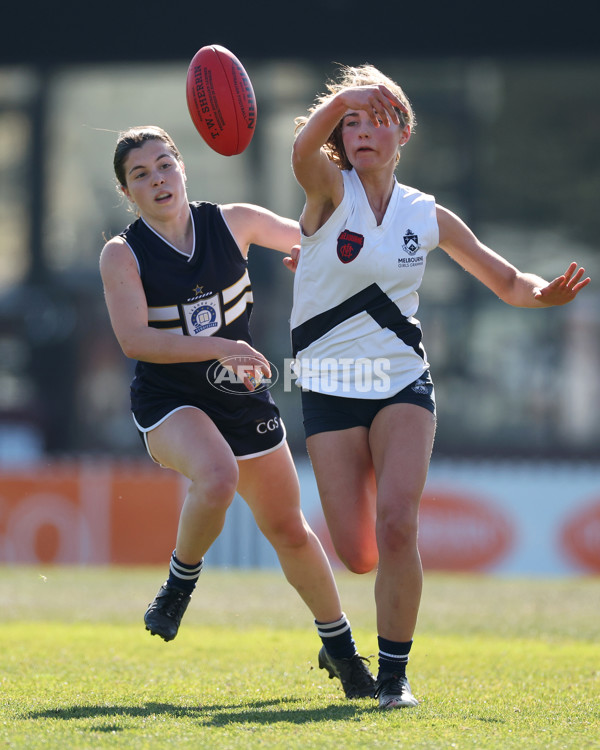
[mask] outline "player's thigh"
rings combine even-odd
[[[417,511],[420,499],[426,480],[434,439],[436,422],[433,414],[425,408],[412,404],[393,404],[381,410],[376,416],[371,426],[369,440],[378,488],[378,513],[389,503],[396,504],[407,504],[414,515]]]
[[[193,480],[212,474],[219,474],[236,485],[238,477],[237,463],[231,449],[212,420],[202,410],[192,407],[186,407],[176,411],[150,432],[147,437],[150,450],[154,459],[165,467],[170,468]]]
[[[297,474],[287,442],[275,450],[262,456],[237,461],[239,474],[238,491],[251,509],[259,527],[264,530],[286,524],[302,522],[300,503],[300,488]]]
[[[310,436],[307,440],[307,447],[315,475],[325,518],[336,549],[346,548],[350,549],[354,546],[364,547],[366,540],[374,533],[376,485],[368,439],[368,430],[363,427],[354,427],[350,429],[321,432]]]

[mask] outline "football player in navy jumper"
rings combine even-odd
[[[339,557],[350,570],[362,574],[377,567],[375,586],[379,655],[376,695],[381,709],[417,705],[405,675],[422,591],[422,569],[417,544],[418,510],[432,450],[436,422],[433,386],[416,314],[419,288],[428,253],[438,246],[509,305],[533,308],[569,303],[589,281],[575,262],[550,283],[531,273],[522,273],[480,241],[458,217],[435,202],[434,197],[396,182],[395,171],[401,148],[408,142],[414,123],[413,110],[401,87],[372,66],[344,67],[304,118],[299,118],[292,156],[294,175],[306,194],[300,222],[302,239],[295,279],[291,325],[297,383],[302,386],[302,403],[307,444],[331,537]]]
[[[168,641],[174,639],[202,568],[204,556],[223,528],[227,510],[237,491],[247,502],[261,531],[274,547],[285,574],[313,614],[323,645],[318,660],[327,662],[329,675],[340,679],[347,698],[373,696],[374,679],[355,647],[349,622],[342,611],[336,584],[323,548],[301,513],[299,484],[280,416],[269,390],[260,387],[260,379],[271,376],[268,360],[253,347],[249,331],[252,295],[246,257],[252,243],[287,253],[299,239],[298,223],[254,205],[188,202],[184,163],[171,137],[158,126],[132,128],[119,135],[114,156],[114,168],[119,188],[135,208],[138,219],[104,245],[100,267],[111,324],[124,354],[138,361],[130,392],[134,421],[153,460],[184,475],[191,481],[181,512],[168,578],[145,613],[146,629]]]

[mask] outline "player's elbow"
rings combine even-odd
[[[133,360],[137,360],[142,359],[136,347],[128,344],[121,344],[121,349],[124,355],[128,358]]]
[[[302,138],[296,138],[292,148],[292,155],[291,159],[292,167],[295,175],[299,171],[301,171],[308,157],[313,155],[312,152],[309,153],[303,143]]]
[[[297,142],[294,142],[292,149],[291,162],[293,172],[296,174],[299,164],[301,160],[301,156],[298,152]]]
[[[144,359],[142,347],[140,346],[139,337],[132,335],[126,335],[118,337],[118,342],[123,353],[127,357],[134,360]]]

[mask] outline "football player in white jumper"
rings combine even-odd
[[[417,545],[418,509],[427,474],[436,424],[433,385],[416,315],[419,287],[429,252],[438,246],[509,305],[533,308],[568,304],[589,281],[575,262],[551,282],[531,273],[524,273],[482,243],[457,215],[436,203],[433,197],[397,183],[395,172],[401,149],[409,140],[415,120],[411,105],[402,88],[371,65],[341,68],[341,74],[317,100],[308,117],[299,119],[292,157],[294,175],[306,194],[301,220],[302,241],[295,279],[291,327],[297,384],[302,386],[302,403],[307,446],[315,473],[326,520],[338,556],[351,571],[362,574],[377,567],[375,587],[379,657],[376,693],[381,709],[417,705],[405,675],[422,591],[422,568]],[[331,672],[333,667],[325,662],[320,665]]]

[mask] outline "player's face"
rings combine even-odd
[[[395,166],[398,149],[400,145],[407,141],[411,131],[408,127],[404,129],[392,122],[387,128],[381,122],[378,128],[371,120],[366,111],[360,110],[355,111],[349,110],[344,116],[342,123],[342,138],[346,154],[350,162],[356,169],[383,166],[392,162]]]
[[[136,204],[141,215],[147,216],[164,215],[175,209],[179,209],[183,203],[187,205],[187,196],[185,188],[185,174],[183,166],[173,155],[163,141],[156,139],[147,141],[140,147],[131,150],[125,162],[125,171],[127,186],[124,191],[128,198]]]

